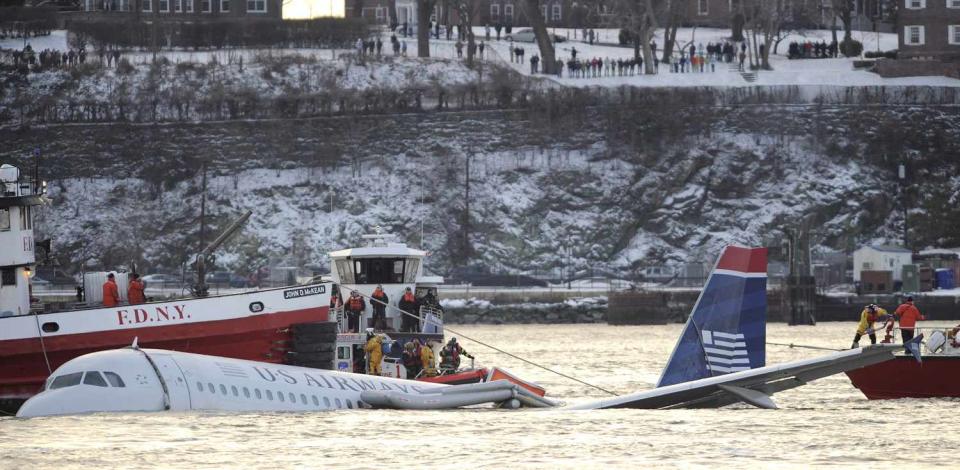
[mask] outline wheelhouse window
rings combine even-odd
[[[11,229],[10,218],[10,208],[0,208],[0,231],[8,231]]]
[[[9,267],[7,268],[0,268],[0,286],[15,286],[17,277],[16,274],[16,268]]]
[[[47,389],[52,390],[74,386],[80,384],[83,374],[81,371],[76,373],[67,374],[54,378]]]
[[[106,387],[108,386],[106,381],[100,373],[96,371],[87,371],[84,377],[83,383],[86,385],[91,385],[101,387]]]
[[[412,261],[402,258],[364,258],[354,260],[353,266],[355,277],[355,283],[360,284],[372,284],[403,283],[405,278],[405,266]]]
[[[30,207],[21,207],[19,212],[20,214],[20,223],[21,229],[26,230],[32,229],[32,220]]]

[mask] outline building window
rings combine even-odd
[[[9,267],[11,268],[4,268],[0,269],[0,286],[16,286],[16,268]]]
[[[265,13],[267,10],[266,4],[266,0],[247,0],[247,11],[250,12],[261,13]]]
[[[378,23],[381,23],[385,21],[385,18],[386,8],[381,7],[377,7],[375,10],[375,17]]]
[[[704,16],[709,14],[709,11],[708,0],[698,0],[698,15]]]
[[[201,11],[205,13],[210,13],[212,10],[212,5],[210,0],[201,0],[200,3]]]
[[[514,8],[512,4],[508,4],[504,5],[504,18],[508,21],[512,21],[513,19]]]
[[[924,26],[906,26],[904,34],[904,43],[907,45],[911,45],[916,46],[925,44],[925,35]]]
[[[142,0],[142,11],[147,12],[151,12],[152,10],[152,0]]]
[[[194,12],[194,0],[184,0],[185,2],[185,11],[189,13],[190,13]]]
[[[174,12],[178,12],[176,13],[182,12],[182,8],[183,6],[182,4],[183,0],[173,0]]]
[[[950,25],[948,28],[949,40],[949,44],[954,45],[960,45],[960,25]]]
[[[926,7],[926,0],[906,0],[906,9],[922,9]]]
[[[499,19],[500,13],[500,8],[499,4],[491,4],[490,7],[490,14],[491,20],[496,21],[500,20]]]
[[[562,19],[562,11],[561,6],[558,2],[558,4],[554,4],[552,7],[552,17],[553,21],[561,21]]]
[[[223,12],[230,12],[230,0],[221,0],[220,5],[220,11]]]
[[[158,10],[161,12],[169,12],[169,0],[158,0]]]
[[[960,0],[946,0],[947,2],[947,8],[956,9],[960,8]]]
[[[548,19],[547,10],[548,9],[547,5],[541,5],[541,14],[543,19],[544,17],[544,20]]]

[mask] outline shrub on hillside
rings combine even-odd
[[[135,71],[135,67],[131,64],[129,60],[123,57],[117,65],[117,73],[121,75],[127,75],[131,74]]]
[[[863,51],[863,44],[859,41],[852,39],[846,39],[840,43],[840,52],[846,57],[856,57],[860,55]]]

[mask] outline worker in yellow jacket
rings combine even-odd
[[[381,376],[381,365],[383,357],[382,344],[382,338],[378,335],[369,335],[368,340],[363,350],[368,354],[368,365],[367,369],[369,375]]]
[[[434,352],[431,348],[431,344],[435,343],[431,341],[421,347],[420,355],[421,363],[423,370],[423,376],[427,376],[429,377],[437,375]]]
[[[888,314],[886,310],[874,304],[869,304],[861,311],[861,318],[852,345],[851,349],[859,348],[859,341],[864,334],[868,335],[872,344],[876,344],[876,334],[874,328],[874,323],[880,320],[881,317],[886,317]]]

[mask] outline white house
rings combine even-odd
[[[894,281],[902,281],[902,269],[904,265],[912,264],[912,251],[898,246],[888,245],[861,246],[861,248],[853,252],[853,267],[854,281],[858,283],[861,279],[861,271],[892,271],[892,276]]]

